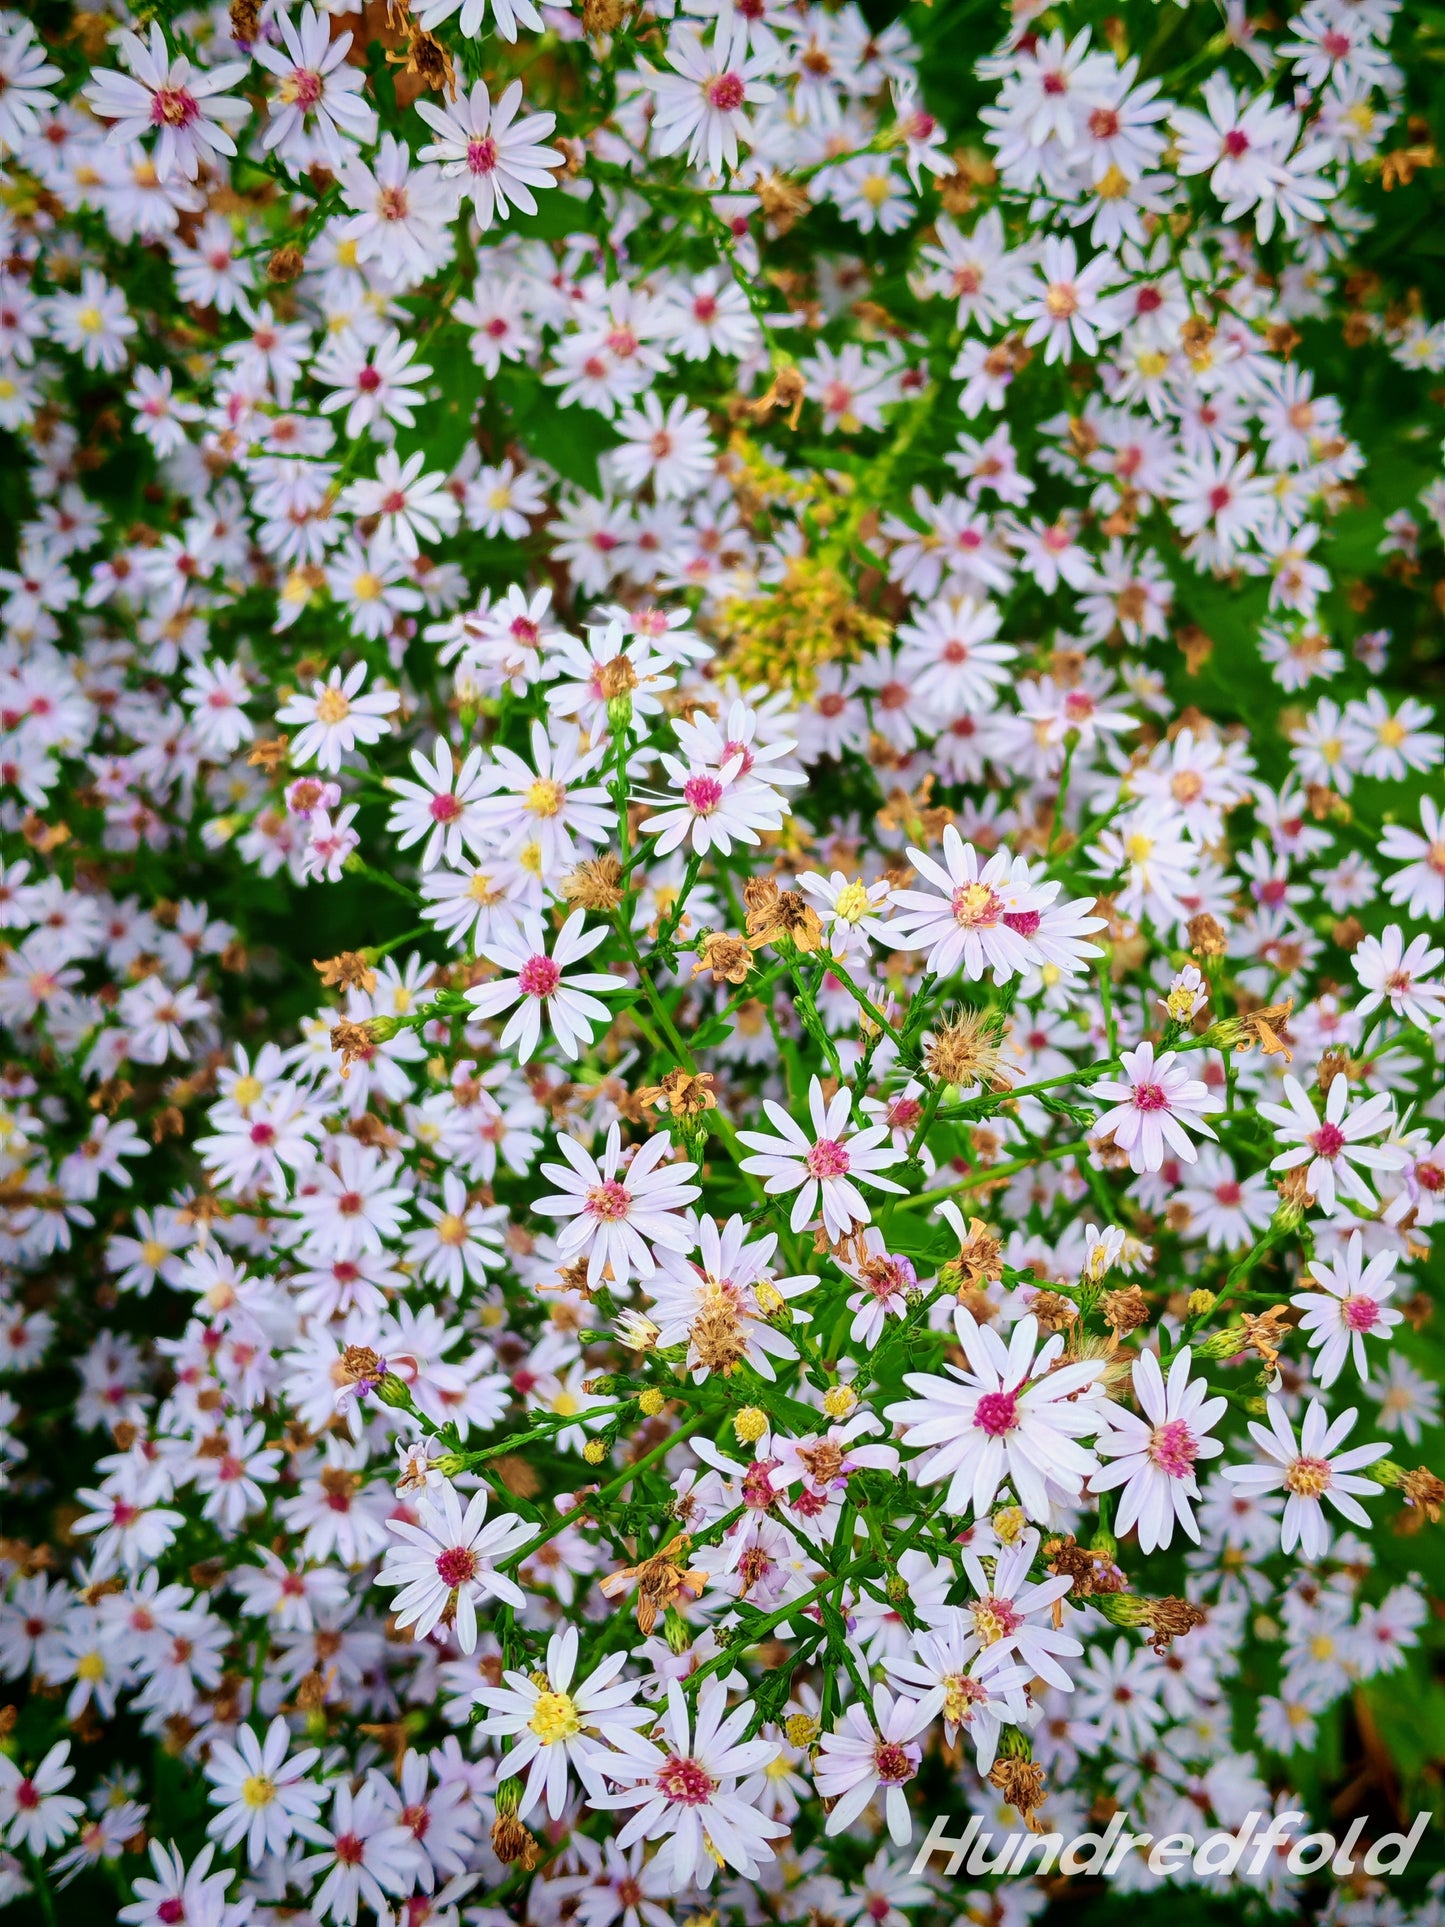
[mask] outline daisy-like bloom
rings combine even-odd
[[[298,767],[315,759],[321,769],[335,773],[357,744],[369,745],[379,740],[391,727],[386,719],[401,705],[399,692],[385,688],[366,694],[361,693],[367,674],[367,663],[358,660],[344,676],[339,666],[332,667],[325,681],[314,682],[310,695],[294,694],[277,713],[278,722],[303,725],[289,746],[289,760]]]
[[[670,1133],[658,1133],[639,1149],[623,1171],[619,1126],[612,1124],[600,1163],[565,1132],[554,1139],[567,1163],[542,1165],[541,1170],[560,1190],[537,1201],[535,1210],[568,1221],[557,1235],[558,1252],[570,1262],[587,1255],[589,1288],[597,1286],[610,1266],[614,1288],[623,1288],[632,1276],[650,1278],[656,1268],[653,1245],[678,1254],[691,1250],[696,1236],[681,1211],[701,1194],[691,1182],[698,1165],[685,1161],[664,1163],[672,1151]]]
[[[1221,1150],[1206,1146],[1201,1152],[1188,1185],[1175,1192],[1171,1201],[1189,1212],[1186,1236],[1204,1236],[1210,1250],[1239,1250],[1252,1243],[1256,1234],[1268,1225],[1278,1201],[1265,1173],[1259,1171],[1240,1179],[1233,1160]]]
[[[417,450],[403,463],[394,449],[387,449],[378,457],[376,476],[351,482],[343,492],[340,505],[360,518],[378,517],[376,539],[411,561],[418,557],[420,540],[434,543],[455,531],[460,520],[461,506],[446,486],[446,477],[439,471],[423,473],[425,451]]]
[[[1305,1167],[1305,1186],[1327,1218],[1336,1215],[1343,1197],[1369,1210],[1376,1204],[1375,1194],[1355,1166],[1369,1170],[1396,1171],[1408,1164],[1408,1155],[1395,1145],[1371,1146],[1362,1141],[1391,1129],[1394,1113],[1393,1098],[1387,1093],[1377,1093],[1351,1109],[1349,1080],[1339,1071],[1331,1081],[1321,1120],[1309,1095],[1293,1076],[1284,1076],[1285,1106],[1260,1102],[1257,1113],[1275,1126],[1275,1137],[1289,1147],[1272,1160],[1270,1170],[1290,1170]]]
[[[733,840],[756,845],[759,830],[777,830],[788,811],[787,802],[766,786],[734,782],[741,759],[735,759],[719,771],[704,765],[686,766],[665,752],[661,760],[675,789],[681,792],[681,803],[648,817],[641,826],[644,833],[657,837],[656,854],[663,857],[690,838],[693,851],[702,856],[713,848],[725,855],[731,852]]]
[[[560,634],[548,652],[547,675],[558,679],[546,694],[549,708],[571,719],[593,740],[613,735],[609,705],[622,693],[630,699],[632,733],[645,735],[649,720],[661,710],[660,692],[672,687],[676,679],[668,673],[669,659],[657,653],[646,636],[628,637],[620,622],[612,621],[603,626],[589,625],[586,641]]]
[[[14,14],[0,42],[0,157],[13,153],[37,131],[39,117],[55,107],[51,84],[62,78],[62,70],[48,59],[31,23]]]
[[[1029,1517],[1047,1522],[1054,1502],[1078,1502],[1084,1480],[1098,1469],[1098,1459],[1078,1442],[1111,1424],[1112,1409],[1103,1394],[1101,1360],[1059,1364],[1065,1341],[1057,1332],[1035,1353],[1039,1324],[1031,1313],[1017,1321],[1007,1346],[992,1328],[979,1326],[967,1308],[959,1305],[953,1321],[968,1367],[948,1366],[947,1375],[906,1374],[903,1383],[918,1396],[891,1406],[884,1416],[904,1429],[902,1443],[922,1455],[904,1466],[910,1478],[922,1487],[950,1480],[944,1508],[952,1515],[988,1512],[1001,1485],[1007,1480]]]
[[[72,1530],[77,1533],[96,1534],[92,1556],[92,1569],[97,1577],[107,1576],[119,1567],[132,1574],[152,1565],[174,1541],[178,1530],[185,1525],[184,1515],[172,1508],[140,1505],[121,1495],[92,1488],[78,1488],[77,1497],[92,1509],[75,1520]]]
[[[415,1200],[414,1208],[427,1222],[424,1228],[409,1235],[406,1254],[425,1282],[443,1284],[453,1297],[460,1297],[464,1283],[484,1284],[487,1270],[503,1263],[503,1240],[500,1226],[508,1220],[506,1207],[469,1203],[465,1182],[454,1170],[444,1173],[442,1206],[422,1197]]]
[[[893,901],[891,887],[885,878],[866,885],[861,878],[849,879],[841,870],[835,870],[826,878],[816,871],[803,872],[798,877],[798,888],[820,906],[828,948],[841,961],[868,948],[868,939],[887,943],[888,929],[880,913],[888,909]]]
[[[0,1830],[9,1845],[38,1856],[55,1847],[73,1831],[86,1809],[83,1801],[62,1791],[74,1777],[74,1768],[69,1764],[70,1740],[60,1740],[53,1745],[33,1772],[27,1775],[9,1755],[0,1755]]]
[[[887,942],[895,948],[927,949],[926,969],[936,976],[947,976],[958,970],[972,982],[987,972],[1000,984],[1041,960],[1024,932],[1035,927],[1050,897],[1026,881],[1017,881],[1009,852],[1000,848],[981,867],[975,850],[951,823],[944,830],[942,864],[916,847],[908,849],[909,862],[942,896],[919,890],[897,890],[892,899],[903,913],[887,926]]]
[[[424,1639],[440,1622],[452,1625],[463,1654],[474,1652],[478,1638],[477,1601],[492,1597],[520,1609],[526,1598],[517,1583],[494,1570],[495,1564],[530,1539],[534,1528],[515,1514],[502,1514],[487,1522],[487,1492],[476,1491],[463,1511],[457,1491],[449,1482],[421,1499],[418,1524],[403,1518],[388,1518],[386,1527],[405,1543],[387,1550],[376,1584],[397,1589],[391,1606],[398,1629],[413,1628],[413,1638]]]
[[[522,99],[522,81],[513,79],[493,106],[485,81],[477,80],[469,95],[461,94],[446,109],[420,99],[415,108],[439,138],[418,150],[419,161],[440,163],[443,178],[455,183],[462,199],[470,198],[480,229],[485,230],[497,219],[505,220],[513,205],[529,215],[538,210],[531,188],[555,186],[565,158],[559,149],[542,145],[555,129],[556,117],[549,111],[516,118]]]
[[[403,340],[394,327],[380,341],[364,340],[352,332],[328,344],[312,363],[311,373],[318,382],[332,391],[321,402],[322,413],[327,415],[348,409],[342,429],[348,442],[370,431],[380,439],[388,438],[394,426],[414,427],[416,409],[426,399],[421,387],[434,372],[430,364],[416,361],[416,343]]]
[[[464,843],[478,853],[485,844],[484,818],[479,805],[494,785],[493,770],[483,768],[484,757],[480,745],[473,748],[457,771],[448,741],[438,736],[432,762],[419,749],[412,751],[411,762],[419,782],[398,778],[385,778],[386,785],[399,799],[386,824],[402,850],[426,838],[419,865],[424,873],[443,863],[455,867],[461,862]]]
[[[689,166],[705,165],[714,177],[738,168],[738,141],[752,138],[746,108],[772,99],[773,89],[761,79],[771,69],[772,59],[765,51],[748,55],[749,21],[730,12],[720,14],[708,48],[691,25],[679,25],[669,34],[666,57],[673,75],[647,73],[638,77],[657,99],[651,126],[651,143],[656,153],[669,156],[686,146]]]
[[[1437,922],[1445,918],[1445,817],[1433,799],[1423,796],[1420,803],[1421,832],[1394,823],[1384,826],[1380,847],[1381,855],[1406,865],[1386,879],[1386,893],[1393,904],[1403,905],[1410,917]]]
[[[1221,1107],[1204,1082],[1191,1076],[1179,1062],[1179,1053],[1167,1051],[1155,1057],[1153,1045],[1147,1041],[1120,1055],[1124,1078],[1103,1078],[1091,1087],[1090,1095],[1113,1102],[1113,1108],[1102,1111],[1094,1128],[1099,1137],[1112,1132],[1115,1144],[1129,1154],[1131,1168],[1137,1173],[1159,1171],[1168,1150],[1186,1163],[1195,1163],[1198,1153],[1185,1127],[1212,1139],[1216,1136],[1204,1115]]]
[[[705,412],[688,406],[686,396],[677,396],[665,411],[654,389],[646,391],[639,405],[619,415],[617,426],[624,440],[608,457],[616,482],[631,493],[650,481],[657,500],[691,497],[714,471],[716,448],[708,429]]]
[[[1220,1455],[1223,1443],[1207,1435],[1228,1409],[1225,1397],[1209,1398],[1206,1380],[1190,1378],[1192,1352],[1186,1345],[1173,1357],[1166,1382],[1154,1353],[1144,1351],[1133,1365],[1132,1382],[1142,1418],[1117,1405],[1111,1407],[1108,1430],[1095,1441],[1099,1455],[1115,1461],[1090,1477],[1090,1491],[1096,1493],[1124,1486],[1113,1528],[1120,1535],[1137,1525],[1140,1549],[1147,1554],[1170,1544],[1176,1519],[1195,1544],[1201,1541],[1190,1503],[1200,1497],[1194,1471],[1197,1461]]]
[[[368,1778],[356,1791],[344,1777],[332,1789],[331,1827],[317,1829],[324,1850],[303,1860],[297,1872],[319,1882],[311,1898],[311,1909],[318,1919],[330,1918],[339,1923],[355,1923],[362,1903],[381,1920],[392,1916],[388,1896],[405,1896],[416,1890],[422,1853],[410,1826],[395,1820],[387,1789]]]
[[[810,1081],[809,1110],[813,1131],[811,1138],[777,1102],[765,1098],[763,1108],[779,1135],[740,1131],[739,1140],[756,1154],[741,1161],[743,1171],[763,1177],[769,1196],[797,1192],[790,1216],[791,1230],[798,1232],[813,1219],[821,1204],[823,1224],[830,1240],[836,1243],[871,1221],[871,1212],[857,1185],[903,1194],[905,1187],[878,1174],[900,1160],[887,1121],[857,1132],[850,1129],[852,1091],[846,1084],[825,1104],[820,1081],[815,1074]]]
[[[1059,1604],[1074,1583],[1068,1575],[1054,1575],[1034,1583],[1028,1576],[1038,1554],[1040,1534],[1026,1528],[1011,1545],[996,1546],[991,1576],[976,1550],[965,1548],[963,1564],[976,1597],[962,1607],[947,1607],[943,1623],[953,1629],[964,1662],[978,1661],[974,1670],[990,1679],[1014,1660],[1025,1668],[1025,1680],[1036,1675],[1060,1691],[1071,1691],[1074,1683],[1059,1661],[1077,1657],[1084,1649],[1079,1641],[1063,1630]]]
[[[710,1216],[697,1219],[688,1250],[697,1249],[696,1258],[664,1251],[660,1272],[648,1281],[655,1346],[688,1344],[687,1366],[699,1384],[715,1369],[727,1377],[744,1361],[770,1382],[776,1378],[773,1360],[797,1357],[797,1347],[787,1334],[767,1321],[783,1306],[813,1288],[817,1280],[807,1274],[778,1279],[770,1269],[778,1241],[776,1233],[749,1242],[745,1221],[736,1213],[721,1229]],[[810,1323],[810,1313],[793,1310],[792,1323]]]
[[[831,1836],[856,1821],[877,1793],[882,1792],[889,1833],[896,1845],[905,1845],[912,1836],[912,1820],[904,1788],[917,1775],[923,1752],[917,1738],[941,1712],[948,1694],[942,1683],[928,1690],[922,1699],[895,1698],[884,1685],[875,1683],[872,1694],[873,1720],[864,1706],[856,1702],[847,1709],[838,1728],[821,1736],[814,1764],[814,1779],[819,1796],[832,1802],[825,1830]]]
[[[468,991],[468,1000],[480,1017],[493,1017],[517,1004],[498,1042],[503,1053],[511,1051],[520,1066],[534,1058],[540,1041],[544,1008],[558,1047],[568,1059],[575,1059],[592,1044],[592,1025],[610,1022],[609,1009],[589,992],[620,989],[622,981],[609,973],[581,972],[564,978],[564,969],[591,953],[609,934],[604,924],[584,934],[585,912],[574,911],[556,935],[549,955],[541,917],[528,911],[517,926],[495,929],[480,953],[508,973]]]
[[[250,48],[251,58],[281,82],[268,101],[269,122],[262,143],[264,151],[278,150],[294,175],[316,160],[339,172],[355,144],[368,146],[376,139],[377,115],[365,97],[366,75],[345,60],[354,39],[348,31],[331,36],[329,14],[306,4],[295,24],[285,12],[278,10],[271,21],[282,37],[280,48],[259,37]]]
[[[203,1771],[211,1786],[209,1800],[221,1810],[211,1818],[206,1832],[227,1853],[245,1841],[249,1864],[255,1868],[270,1854],[282,1854],[294,1834],[313,1841],[326,1838],[317,1818],[326,1789],[305,1777],[321,1756],[314,1746],[290,1756],[291,1735],[284,1717],[273,1718],[263,1742],[249,1725],[239,1726],[235,1745],[215,1737]]]
[[[157,178],[164,183],[176,172],[194,182],[202,165],[237,153],[230,131],[248,118],[251,109],[243,99],[226,96],[225,89],[243,80],[250,69],[248,60],[229,61],[209,70],[195,69],[183,54],[171,59],[160,23],[152,21],[148,44],[132,31],[120,34],[118,45],[129,75],[103,69],[82,91],[96,117],[114,123],[108,136],[110,146],[127,144],[154,132],[160,134],[152,156]]]
[[[1022,1724],[1030,1717],[1027,1691],[1032,1675],[1028,1666],[992,1658],[995,1648],[980,1649],[967,1614],[956,1607],[945,1608],[939,1622],[914,1635],[909,1652],[884,1660],[890,1679],[916,1697],[941,1687],[945,1695],[941,1709],[947,1744],[952,1745],[962,1731],[974,1745],[978,1772],[986,1778],[994,1764],[1004,1724]],[[1059,1646],[1074,1653],[1083,1649],[1065,1634],[1055,1634]],[[1073,1684],[1056,1668],[1069,1688]]]
[[[668,1681],[666,1708],[655,1740],[619,1732],[603,1769],[621,1790],[592,1799],[592,1806],[605,1809],[636,1808],[615,1841],[621,1851],[644,1839],[664,1841],[653,1866],[666,1866],[679,1890],[694,1883],[707,1888],[721,1863],[750,1881],[774,1856],[769,1841],[787,1835],[788,1827],[759,1813],[754,1800],[739,1796],[739,1781],[768,1767],[782,1750],[778,1742],[742,1737],[753,1718],[752,1703],[745,1701],[728,1714],[726,1688],[715,1677],[703,1684],[692,1720],[680,1682]]]
[[[436,870],[422,876],[423,918],[436,926],[451,944],[460,947],[487,942],[495,931],[513,926],[526,909],[539,907],[543,897],[535,877],[513,859],[494,858],[475,866],[465,865],[458,871]]]
[[[1313,1374],[1322,1390],[1337,1381],[1351,1352],[1361,1379],[1368,1376],[1369,1367],[1364,1340],[1368,1334],[1387,1338],[1393,1327],[1402,1321],[1403,1313],[1384,1304],[1394,1291],[1395,1252],[1383,1249],[1364,1265],[1362,1232],[1353,1231],[1338,1261],[1334,1265],[1315,1257],[1306,1267],[1323,1290],[1294,1294],[1289,1301],[1303,1313],[1299,1326],[1317,1353]]]
[[[1250,1422],[1248,1430],[1268,1463],[1224,1468],[1220,1476],[1250,1495],[1283,1490],[1287,1495],[1281,1522],[1281,1550],[1288,1555],[1298,1544],[1306,1560],[1317,1561],[1328,1551],[1331,1535],[1322,1504],[1325,1499],[1350,1523],[1368,1529],[1369,1519],[1357,1496],[1380,1491],[1378,1483],[1358,1476],[1359,1469],[1384,1457],[1389,1449],[1383,1443],[1338,1450],[1357,1422],[1358,1410],[1350,1408],[1331,1423],[1321,1401],[1311,1400],[1305,1412],[1298,1443],[1282,1402],[1272,1397],[1267,1400],[1268,1426]]]
[[[1387,1000],[1395,1015],[1423,1030],[1430,1030],[1445,1011],[1445,986],[1424,980],[1445,960],[1445,950],[1431,946],[1428,935],[1417,935],[1406,948],[1400,925],[1390,924],[1379,938],[1367,934],[1352,954],[1352,964],[1366,993],[1356,1007],[1356,1015],[1367,1016]]]
[[[584,750],[579,730],[554,723],[552,735],[540,721],[532,725],[531,744],[534,768],[504,745],[495,746],[494,794],[480,805],[480,816],[492,835],[502,840],[508,854],[534,853],[536,867],[544,881],[579,860],[574,836],[594,845],[606,842],[614,816],[605,787],[580,781],[596,770],[606,752],[603,743]]]
[[[131,1886],[136,1899],[118,1911],[117,1919],[127,1927],[162,1927],[162,1923],[206,1923],[225,1918],[225,1893],[234,1875],[226,1866],[214,1873],[209,1872],[216,1848],[213,1842],[205,1843],[188,1870],[178,1848],[165,1846],[153,1838],[148,1843],[151,1864],[157,1877],[132,1876]]]
[[[899,626],[898,674],[917,696],[935,705],[940,715],[952,716],[993,706],[996,690],[1009,678],[1007,665],[1018,656],[1014,646],[995,642],[1003,619],[997,605],[964,596],[940,599],[924,606],[913,623]]]
[[[1039,261],[1025,290],[1025,298],[1014,306],[1015,319],[1030,323],[1023,338],[1027,346],[1045,342],[1044,361],[1050,364],[1071,352],[1076,345],[1086,356],[1096,354],[1100,337],[1117,334],[1123,325],[1124,313],[1108,293],[1118,281],[1118,265],[1113,255],[1104,250],[1080,270],[1074,241],[1050,235],[1043,240]]]
[[[542,1675],[505,1671],[502,1686],[480,1686],[472,1697],[485,1712],[476,1729],[483,1734],[512,1740],[499,1769],[505,1777],[527,1777],[517,1814],[523,1820],[545,1793],[549,1817],[560,1820],[570,1792],[569,1772],[575,1772],[590,1795],[604,1791],[596,1756],[654,1718],[649,1708],[632,1706],[640,1681],[618,1679],[629,1657],[624,1651],[605,1657],[584,1681],[574,1686],[579,1636],[574,1626],[551,1635]]]
[[[907,1314],[908,1294],[917,1289],[917,1271],[908,1257],[889,1253],[880,1234],[871,1225],[864,1234],[869,1251],[863,1260],[843,1264],[843,1269],[859,1282],[859,1290],[847,1297],[846,1308],[855,1314],[849,1329],[850,1339],[872,1350],[881,1339],[889,1315],[900,1319]],[[873,1100],[865,1100],[871,1109],[881,1108]],[[890,1131],[896,1128],[890,1116]]]

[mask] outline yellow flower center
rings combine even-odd
[[[270,1778],[259,1775],[248,1776],[240,1788],[242,1801],[250,1807],[259,1808],[269,1805],[276,1798],[276,1786]]]
[[[565,788],[550,779],[538,777],[530,786],[524,800],[526,809],[532,814],[544,818],[556,816],[562,810],[566,793]]]
[[[326,725],[335,725],[345,720],[351,712],[351,705],[348,698],[338,685],[328,685],[317,700],[316,719]]]
[[[581,1723],[575,1704],[568,1694],[543,1691],[538,1697],[529,1725],[531,1730],[544,1745],[551,1745],[574,1736],[580,1731]]]
[[[839,892],[834,908],[836,918],[851,924],[856,924],[870,909],[867,889],[859,879],[847,885]]]

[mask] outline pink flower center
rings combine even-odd
[[[345,1865],[352,1866],[359,1865],[363,1862],[365,1849],[362,1840],[354,1834],[343,1834],[334,1839],[334,1852],[338,1861]]]
[[[298,68],[291,75],[291,90],[295,103],[305,109],[313,108],[321,98],[323,87],[322,76],[314,70]]]
[[[519,972],[519,987],[523,994],[539,998],[546,998],[555,993],[561,980],[561,971],[553,959],[542,953],[528,959]]]
[[[719,113],[734,113],[743,105],[745,93],[743,80],[735,73],[729,72],[718,77],[709,84],[706,90],[709,103]]]
[[[24,1778],[17,1783],[14,1790],[15,1805],[22,1810],[33,1810],[39,1807],[40,1801],[38,1793],[31,1778]]]
[[[1225,153],[1232,158],[1238,158],[1248,151],[1250,144],[1249,136],[1241,129],[1232,129],[1224,137],[1223,146]]]
[[[974,1425],[991,1437],[1001,1437],[1019,1425],[1018,1404],[1016,1394],[1010,1391],[984,1393],[979,1399],[975,1409]]]
[[[745,1474],[742,1484],[742,1499],[745,1506],[755,1510],[766,1510],[773,1504],[778,1495],[772,1483],[770,1475],[778,1462],[771,1460],[753,1461]]]
[[[1198,1442],[1185,1424],[1179,1420],[1171,1420],[1154,1428],[1148,1448],[1148,1458],[1171,1478],[1181,1479],[1190,1475],[1198,1453]]]
[[[186,1914],[184,1901],[178,1896],[171,1896],[160,1903],[156,1910],[156,1919],[167,1927],[174,1927],[185,1920]]]
[[[1285,1472],[1284,1483],[1287,1490],[1298,1496],[1317,1499],[1332,1483],[1332,1469],[1328,1461],[1302,1456],[1292,1462]]]
[[[592,1188],[587,1195],[587,1212],[595,1219],[605,1222],[615,1222],[626,1218],[633,1202],[631,1194],[623,1184],[614,1179],[608,1179]]]
[[[1353,1296],[1344,1300],[1342,1308],[1344,1323],[1351,1331],[1361,1333],[1372,1331],[1380,1322],[1380,1305],[1374,1300],[1365,1296]]]
[[[1041,925],[1041,914],[1037,911],[1027,911],[1006,913],[1002,919],[1005,925],[1026,939],[1034,937]]]
[[[1226,1207],[1235,1207],[1241,1202],[1242,1188],[1237,1181],[1230,1180],[1223,1182],[1215,1187],[1214,1196],[1219,1204]]]
[[[1310,1135],[1308,1142],[1320,1158],[1332,1160],[1338,1157],[1345,1146],[1346,1140],[1344,1134],[1336,1124],[1327,1121],[1314,1133]]]
[[[259,1148],[267,1148],[276,1141],[277,1134],[274,1127],[270,1124],[259,1120],[250,1127],[250,1141]]]
[[[916,1774],[919,1755],[916,1749],[901,1743],[880,1741],[875,1745],[874,1763],[879,1780],[886,1785],[901,1785],[912,1779]]]
[[[495,170],[498,163],[498,148],[494,139],[489,136],[469,141],[466,152],[466,160],[469,171],[475,175],[486,175]]]
[[[150,118],[154,126],[187,127],[200,114],[197,102],[186,90],[163,87],[157,89],[153,97]]]
[[[674,1756],[667,1760],[658,1774],[656,1784],[669,1803],[686,1806],[700,1806],[708,1803],[715,1789],[715,1783],[700,1762],[690,1757]]]
[[[1150,1112],[1168,1109],[1168,1101],[1166,1093],[1160,1085],[1151,1083],[1135,1086],[1132,1102],[1137,1111]]]
[[[1002,921],[1005,913],[1003,901],[990,886],[980,881],[961,886],[954,891],[951,900],[952,913],[958,924],[966,928],[990,928]]]
[[[439,824],[449,824],[456,821],[463,813],[463,805],[453,793],[444,793],[433,797],[429,805],[429,814]]]
[[[382,377],[380,373],[374,366],[367,364],[359,372],[357,379],[358,388],[364,393],[373,393],[382,386]]]
[[[684,786],[684,798],[691,810],[698,815],[710,815],[719,807],[724,793],[722,784],[715,778],[705,775],[695,775],[688,778]]]
[[[1024,1623],[1023,1615],[1018,1612],[1012,1599],[990,1596],[976,1601],[971,1609],[975,1631],[985,1646],[990,1646],[1002,1639],[1012,1637]]]
[[[821,1139],[809,1149],[806,1160],[808,1171],[815,1178],[824,1180],[844,1176],[850,1169],[850,1157],[843,1145],[835,1140]]]
[[[478,1561],[474,1552],[469,1547],[451,1547],[439,1554],[435,1563],[438,1576],[449,1589],[458,1588],[473,1578],[477,1570]]]

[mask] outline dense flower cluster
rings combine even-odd
[[[1155,1838],[1279,1814],[1360,1817],[1366,1842],[1428,1800],[1441,1723],[1436,1220],[1445,1212],[1445,827],[1430,653],[1444,605],[1445,486],[1427,454],[1445,312],[1428,260],[1439,12],[1378,0],[1211,6],[781,0],[273,0],[89,11],[0,12],[0,625],[0,1902],[98,1907],[131,1927],[374,1920],[398,1927],[1029,1921],[1069,1884],[912,1864],[935,1813],[1066,1837],[1122,1807]],[[1283,1849],[1230,1874],[1229,1906],[1364,1924],[1439,1919],[1443,1893],[1300,1874]],[[1130,1861],[1114,1892],[1194,1881]]]

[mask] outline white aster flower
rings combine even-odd
[[[905,1374],[904,1384],[918,1396],[891,1406],[884,1416],[904,1428],[902,1443],[922,1456],[904,1465],[906,1473],[920,1486],[950,1481],[944,1507],[951,1514],[988,1512],[1001,1485],[1007,1481],[1030,1517],[1047,1523],[1054,1503],[1078,1500],[1085,1480],[1098,1469],[1097,1457],[1078,1442],[1112,1423],[1112,1408],[1103,1396],[1101,1360],[1060,1363],[1065,1340],[1059,1333],[1048,1338],[1036,1354],[1038,1322],[1031,1313],[1017,1321],[1007,1346],[991,1327],[980,1327],[965,1306],[954,1311],[955,1327],[968,1367],[947,1366],[947,1374]]]
[[[421,1499],[418,1523],[389,1517],[386,1527],[405,1543],[388,1549],[376,1583],[398,1589],[392,1604],[398,1629],[412,1628],[414,1638],[423,1639],[442,1621],[453,1624],[462,1652],[474,1652],[478,1638],[477,1602],[492,1597],[521,1609],[526,1597],[516,1582],[493,1570],[496,1561],[515,1551],[533,1535],[533,1527],[513,1513],[486,1520],[487,1492],[478,1490],[463,1511],[456,1489],[449,1484]]]

